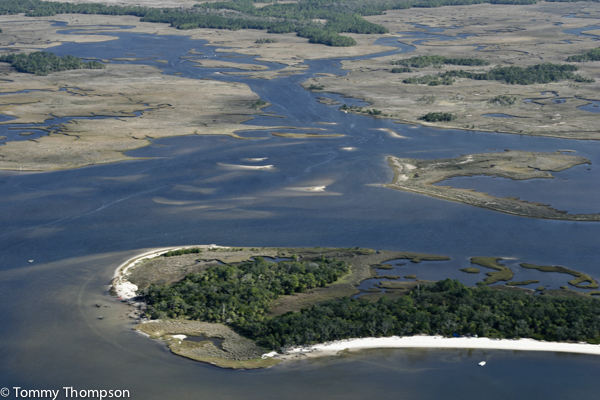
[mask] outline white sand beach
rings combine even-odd
[[[357,351],[365,349],[399,348],[466,349],[488,349],[534,351],[559,352],[600,355],[600,345],[595,345],[584,343],[570,343],[538,341],[531,339],[496,339],[467,337],[447,338],[440,336],[423,336],[401,337],[393,336],[382,338],[372,338],[350,339],[308,346],[292,348],[285,354],[276,356],[284,360],[329,356],[335,355],[342,351]]]

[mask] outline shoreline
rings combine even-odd
[[[135,267],[139,263],[145,260],[157,257],[169,251],[179,250],[191,248],[227,248],[227,246],[219,246],[215,244],[209,245],[198,245],[178,246],[158,248],[144,252],[128,259],[119,265],[115,270],[113,277],[110,282],[109,287],[109,293],[114,296],[125,301],[131,300],[136,297],[137,286],[127,280],[127,276],[130,269]]]
[[[600,345],[584,343],[549,342],[525,338],[521,339],[498,339],[466,337],[450,338],[439,336],[413,336],[405,337],[391,336],[393,337],[348,339],[309,346],[296,347],[289,350],[286,354],[274,356],[284,361],[288,360],[313,358],[340,355],[344,353],[372,349],[386,349],[391,348],[395,349],[418,348],[441,349],[479,349],[525,351],[540,351],[595,355],[600,356]]]

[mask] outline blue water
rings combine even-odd
[[[249,141],[223,137],[188,136],[157,140],[150,146],[126,152],[139,160],[45,173],[0,172],[0,198],[4,209],[0,218],[0,290],[2,294],[0,334],[0,384],[35,389],[59,389],[63,387],[130,389],[134,399],[195,398],[234,399],[364,399],[375,394],[381,399],[576,399],[597,397],[596,379],[600,371],[597,357],[543,353],[453,350],[389,350],[286,364],[266,371],[229,372],[171,355],[162,344],[133,333],[124,306],[107,295],[107,285],[119,264],[144,248],[211,243],[236,246],[304,246],[361,247],[443,254],[452,258],[449,262],[407,264],[401,275],[413,272],[419,277],[457,276],[464,281],[479,279],[459,271],[472,256],[511,257],[510,268],[519,262],[547,265],[562,265],[600,277],[598,262],[599,224],[529,219],[381,187],[394,176],[386,161],[387,156],[430,159],[506,149],[542,151],[573,150],[593,163],[556,174],[555,180],[533,180],[504,186],[501,179],[481,178],[495,192],[555,204],[570,211],[598,211],[600,143],[594,142],[410,126],[350,113],[316,102],[324,94],[305,91],[299,84],[318,73],[345,74],[338,59],[308,61],[306,73],[261,81],[236,75],[218,75],[219,69],[196,68],[194,63],[182,58],[192,48],[217,58],[235,53],[218,53],[204,42],[177,36],[159,36],[110,31],[118,40],[92,44],[69,43],[50,49],[55,53],[107,59],[133,57],[152,59],[120,62],[154,65],[168,74],[243,82],[272,106],[264,110],[285,119],[259,115],[247,124],[328,129],[322,133],[343,133],[344,138],[296,139],[274,137],[263,131],[265,139]],[[227,165],[250,165],[249,158],[265,158],[272,170],[235,170]],[[352,58],[362,59],[411,50],[398,42],[389,52]],[[235,62],[258,63],[276,69],[282,66],[245,56]],[[326,184],[326,192],[307,192],[296,188]],[[396,138],[381,129],[392,129],[407,139]],[[102,304],[103,319],[99,321],[96,303]],[[476,366],[481,359],[489,361],[485,369]],[[353,100],[325,94],[348,104]],[[556,285],[550,275],[542,284]]]

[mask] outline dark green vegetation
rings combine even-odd
[[[439,75],[426,75],[419,77],[413,77],[404,79],[402,82],[408,84],[426,84],[430,86],[447,85],[452,85],[454,81],[452,78]]]
[[[67,13],[117,15],[130,15],[140,17],[142,21],[168,23],[178,29],[189,29],[204,28],[237,30],[242,29],[257,29],[266,30],[270,33],[286,33],[295,32],[299,36],[308,38],[310,43],[319,43],[331,46],[351,46],[357,44],[351,37],[343,36],[338,33],[379,34],[388,32],[385,27],[367,21],[361,16],[379,15],[388,10],[416,7],[438,7],[450,5],[464,5],[485,3],[496,4],[535,4],[539,0],[396,0],[391,2],[387,0],[301,0],[296,3],[276,3],[258,8],[254,6],[253,0],[243,0],[196,4],[192,9],[180,8],[150,8],[135,6],[117,6],[96,3],[78,4],[36,0],[1,0],[0,5],[0,15],[23,13],[27,16],[50,16]],[[312,22],[316,19],[324,19],[326,23]]]
[[[302,262],[294,261],[268,262],[258,256],[255,261],[245,262],[239,265],[227,264],[214,267],[198,273],[189,274],[186,278],[172,286],[164,286],[152,285],[139,291],[138,295],[147,303],[147,314],[152,318],[188,318],[210,322],[232,323],[241,328],[245,326],[247,318],[257,322],[262,319],[269,309],[271,301],[282,295],[301,293],[311,288],[322,287],[334,282],[350,270],[346,262],[323,258],[319,260]]]
[[[599,61],[600,59],[600,48],[595,48],[583,54],[570,56],[565,60],[568,62],[578,62]]]
[[[181,249],[177,250],[169,251],[163,254],[162,253],[162,257],[169,257],[182,255],[187,254],[198,254],[202,253],[202,249],[198,248],[184,248],[186,249]]]
[[[571,275],[575,277],[575,279],[568,281],[569,284],[578,288],[585,289],[595,289],[600,287],[596,281],[588,275],[584,273],[572,270],[568,268],[560,266],[539,266],[531,264],[525,263],[521,263],[520,266],[524,268],[530,269],[534,269],[538,270],[542,272],[554,272],[566,274]],[[587,285],[583,283],[588,282]]]
[[[454,65],[469,66],[484,66],[489,65],[489,62],[480,59],[472,58],[449,58],[444,56],[434,55],[429,56],[418,56],[403,60],[398,60],[390,62],[393,65],[402,65],[406,67],[421,68],[432,66]]]
[[[35,52],[28,54],[9,54],[0,56],[0,61],[9,63],[20,72],[29,73],[44,76],[54,72],[78,69],[100,69],[105,68],[104,64],[95,61],[85,62],[78,58],[70,55],[59,57],[52,53],[43,52]]]
[[[390,71],[393,73],[409,73],[413,71],[408,67],[401,67],[399,68],[394,68]]]
[[[351,111],[358,113],[362,113],[373,116],[381,115],[382,116],[387,116],[388,114],[384,114],[382,110],[374,109],[365,109],[362,107],[356,106],[354,105],[348,106],[344,103],[340,108],[340,110]]]
[[[500,281],[508,281],[513,278],[514,274],[511,269],[497,262],[503,258],[491,257],[471,257],[471,263],[492,269],[497,270],[497,272],[489,272],[485,274],[489,277],[484,279],[483,283],[486,285],[490,285],[496,283]]]
[[[457,116],[451,113],[439,112],[431,112],[429,113],[424,115],[419,118],[420,120],[424,120],[428,122],[449,121],[451,121],[457,118]]]
[[[505,284],[508,286],[523,286],[535,283],[539,283],[541,281],[537,280],[527,280],[525,281],[510,281]]]
[[[505,95],[499,95],[489,100],[489,103],[500,106],[509,106],[514,105],[517,100],[517,98],[513,96]]]
[[[281,347],[316,343],[348,338],[389,336],[396,335],[405,336],[421,334],[440,334],[445,336],[475,334],[486,337],[499,338],[512,338],[523,337],[555,341],[587,341],[591,343],[600,343],[600,301],[590,298],[536,296],[517,290],[505,291],[493,290],[487,287],[470,288],[458,282],[447,279],[436,283],[419,285],[407,295],[393,300],[383,298],[374,303],[347,298],[337,301],[328,301],[297,313],[287,313],[270,319],[247,323],[242,332],[264,346],[276,349]]]
[[[308,90],[313,91],[317,91],[322,90],[326,87],[324,85],[320,84],[311,84],[308,88]]]
[[[573,73],[579,69],[575,65],[545,63],[523,68],[523,67],[512,66],[506,67],[497,66],[486,72],[476,72],[461,70],[455,70],[449,71],[435,75],[427,75],[422,77],[405,79],[402,83],[437,85],[441,84],[448,85],[452,84],[454,78],[466,78],[478,80],[491,80],[502,81],[509,84],[529,85],[527,84],[558,82],[564,80],[574,80],[575,82],[590,83],[595,80]]]
[[[266,106],[268,103],[266,101],[262,100],[258,100],[251,104],[251,108],[255,108],[256,109]]]
[[[261,38],[263,39],[258,39],[254,42],[258,44],[271,43],[278,43],[278,41],[277,39],[265,38]]]

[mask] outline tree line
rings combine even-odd
[[[27,73],[43,76],[48,75],[49,73],[67,70],[82,69],[100,69],[105,68],[105,65],[96,61],[83,62],[81,59],[71,55],[67,55],[60,57],[52,53],[42,51],[28,54],[8,54],[0,56],[0,61],[10,63],[17,71]]]
[[[406,67],[421,68],[432,66],[440,66],[445,64],[467,66],[481,66],[490,65],[487,61],[475,58],[450,58],[438,55],[428,55],[424,56],[418,56],[403,60],[392,61],[390,65],[402,65]]]
[[[386,11],[414,7],[437,7],[449,5],[463,5],[487,3],[496,4],[536,4],[539,0],[371,0],[301,0],[296,3],[275,3],[259,8],[255,7],[252,0],[244,0],[198,4],[191,8],[152,8],[133,6],[108,5],[97,3],[76,4],[37,0],[1,0],[0,5],[0,14],[14,14],[23,13],[27,16],[48,16],[67,13],[117,15],[130,15],[140,17],[142,21],[168,23],[178,29],[212,28],[217,29],[265,29],[271,33],[286,33],[295,32],[300,36],[307,37],[311,43],[319,43],[331,46],[351,46],[355,44],[355,40],[339,33],[372,33],[379,34],[388,32],[385,27],[366,21],[363,16],[380,15]],[[323,19],[328,21],[324,24],[311,22],[316,19]]]
[[[565,60],[568,62],[578,62],[599,61],[600,59],[600,48],[595,48],[583,54],[570,56]]]
[[[409,336],[421,334],[450,336],[457,335],[474,335],[493,338],[532,338],[540,340],[600,343],[600,301],[592,298],[566,297],[554,297],[528,294],[520,291],[501,291],[483,287],[470,288],[455,280],[446,279],[438,282],[417,287],[409,295],[396,299],[383,298],[374,303],[348,298],[335,301],[327,301],[296,313],[291,312],[265,320],[245,323],[241,332],[266,347],[276,349],[288,346],[304,345],[344,339],[366,337]]]
[[[573,72],[579,70],[575,65],[544,63],[527,67],[509,66],[507,67],[497,66],[486,72],[477,72],[461,70],[456,70],[448,71],[434,75],[426,75],[422,77],[414,77],[403,80],[403,83],[436,85],[443,84],[448,85],[453,83],[453,78],[466,78],[478,80],[492,80],[503,81],[508,84],[514,84],[525,85],[539,83],[547,83],[565,80],[573,80],[576,82],[589,83],[594,82],[594,79],[584,77]]]

